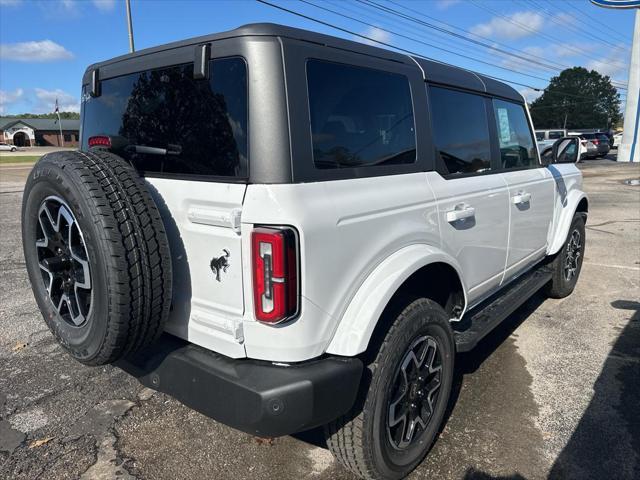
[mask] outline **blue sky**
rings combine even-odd
[[[307,0],[340,14],[329,13],[299,0],[267,0],[275,4],[387,43],[466,68],[542,89],[548,78],[567,66],[581,65],[611,76],[622,85],[626,84],[634,11],[604,9],[591,4],[588,0],[386,0],[372,0],[378,4],[406,15],[402,17],[355,0]],[[62,110],[79,111],[80,81],[85,67],[91,63],[127,53],[128,47],[124,0],[0,0],[0,114],[52,112],[56,97]],[[136,47],[140,49],[204,34],[226,30],[250,22],[275,22],[349,38],[354,36],[250,0],[131,0]],[[469,37],[493,47],[487,48],[427,27],[424,23]],[[531,100],[540,93],[521,85],[513,85]],[[501,53],[495,49],[505,50],[528,60]]]

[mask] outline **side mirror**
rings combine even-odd
[[[581,143],[579,137],[564,137],[557,140],[552,146],[551,163],[576,163],[579,161],[581,154]]]

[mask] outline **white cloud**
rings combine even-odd
[[[74,57],[72,53],[67,50],[62,46],[50,40],[44,40],[40,41],[34,41],[0,44],[0,59],[5,60],[9,60],[25,62],[43,62],[72,59]]]
[[[11,7],[18,6],[22,4],[23,0],[0,0],[0,6],[7,7],[7,6]]]
[[[629,68],[628,63],[625,61],[626,45],[618,45],[618,46],[609,50],[606,57],[597,58],[593,58],[585,64],[585,68],[596,71],[602,75],[607,75],[616,80],[623,80],[620,78],[615,78],[621,76],[625,78]]]
[[[13,91],[0,90],[0,114],[6,113],[7,108],[14,104],[18,102],[22,99],[24,92],[22,88],[18,88]]]
[[[538,91],[530,88],[524,88],[519,90],[519,92],[525,99],[528,103],[530,103],[536,99],[543,93],[542,91]]]
[[[72,95],[60,89],[50,90],[39,88],[35,88],[35,101],[32,113],[49,113],[54,111],[56,98],[58,100],[59,110],[62,111],[80,112],[80,103],[78,99]]]
[[[476,25],[469,30],[473,33],[485,37],[491,37],[507,39],[516,39],[526,37],[534,34],[542,29],[545,23],[542,14],[531,11],[523,11],[514,13],[505,17],[494,17],[488,22]]]
[[[460,3],[461,0],[438,0],[436,4],[436,8],[440,10],[445,10],[459,3]]]
[[[115,0],[93,0],[93,3],[95,7],[102,11],[110,11],[114,9],[115,7]]]
[[[391,34],[386,31],[376,27],[369,27],[361,34],[363,35],[372,39],[373,40],[364,39],[360,37],[356,37],[356,40],[360,41],[360,42],[375,46],[382,46],[379,42],[389,43],[391,40]]]

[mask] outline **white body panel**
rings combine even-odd
[[[453,179],[445,179],[436,172],[429,172],[428,179],[438,203],[439,220],[441,231],[440,245],[443,251],[455,258],[462,271],[462,276],[467,289],[468,303],[473,304],[493,291],[501,283],[508,249],[509,219],[509,196],[506,183],[500,174],[492,174]],[[456,220],[447,217],[452,211],[466,209],[473,209],[473,216]]]
[[[147,178],[150,189],[159,207],[169,237],[174,273],[172,308],[166,331],[202,346],[234,358],[245,356],[242,334],[244,307],[240,233],[233,230],[234,213],[239,213],[247,185],[154,178]],[[230,251],[229,266],[224,274],[224,281],[218,282],[210,266],[211,259],[224,255],[224,248]]]
[[[478,303],[547,254],[555,253],[565,239],[574,211],[582,197],[581,176],[575,165],[567,164],[543,168],[446,180],[435,172],[298,184],[248,185],[154,179],[149,180],[169,233],[174,265],[174,298],[168,331],[194,343],[234,358],[245,357],[282,362],[300,362],[326,353],[353,356],[365,350],[377,322],[389,299],[409,276],[423,266],[436,262],[448,263],[458,273],[464,290],[466,309]],[[251,275],[250,234],[255,224],[293,226],[299,234],[301,291],[299,317],[274,327],[254,320]],[[210,267],[211,260],[228,250],[230,265],[219,283]],[[449,213],[462,203],[473,209],[472,215],[457,221]],[[512,197],[530,193],[528,205],[516,205]]]
[[[247,302],[245,331],[245,345],[248,357],[287,361],[298,361],[320,355],[325,351],[350,303],[367,278],[385,259],[408,246],[418,244],[440,245],[439,228],[435,200],[426,180],[426,172],[351,180],[285,185],[249,185],[242,213],[243,228],[250,229],[253,224],[291,225],[298,230],[300,239],[301,311],[299,318],[280,326],[273,327],[253,321],[253,309],[250,283],[245,282],[245,298]],[[243,230],[244,246],[250,247]],[[247,264],[245,276],[249,275],[251,265]]]
[[[509,249],[503,281],[508,280],[530,265],[536,262],[546,255],[547,244],[549,232],[553,222],[553,212],[555,183],[551,174],[547,168],[539,168],[513,171],[500,174],[508,185],[510,217]]]

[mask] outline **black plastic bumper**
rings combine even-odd
[[[354,404],[364,365],[358,358],[330,357],[289,366],[277,366],[267,362],[245,359],[232,359],[184,341],[165,333],[157,343],[141,352],[120,361],[116,365],[139,379],[141,383],[151,388],[168,394],[188,406],[218,421],[248,433],[264,436],[281,436],[313,428],[326,423],[347,412]]]

